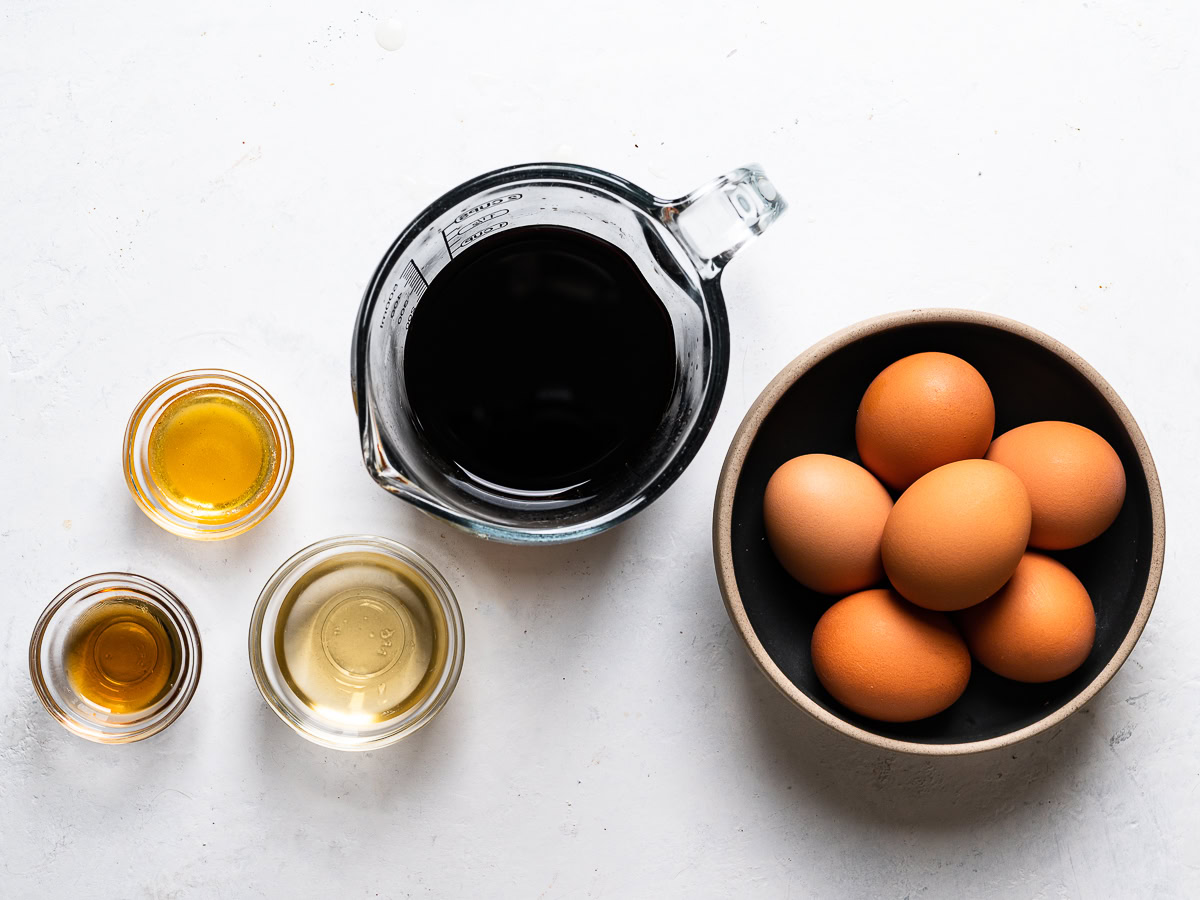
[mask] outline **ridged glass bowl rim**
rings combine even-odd
[[[202,648],[198,628],[188,608],[175,594],[158,582],[146,577],[127,572],[102,572],[82,578],[67,586],[51,601],[38,618],[31,637],[28,657],[31,680],[39,699],[50,715],[71,732],[86,739],[105,744],[129,743],[147,738],[163,730],[175,721],[189,704],[198,684],[202,663]],[[131,723],[128,729],[108,731],[95,728],[60,706],[46,682],[41,659],[42,644],[62,614],[72,606],[90,606],[104,599],[103,594],[113,598],[132,597],[153,606],[167,617],[178,633],[183,654],[179,676],[168,701],[143,722]]]
[[[289,484],[294,460],[293,441],[289,425],[281,407],[261,385],[246,377],[230,370],[216,368],[185,370],[160,381],[140,401],[131,415],[125,431],[122,453],[124,475],[131,493],[140,508],[159,526],[176,535],[197,540],[221,540],[244,533],[263,521],[279,503]],[[209,523],[181,515],[156,499],[155,489],[140,450],[148,440],[158,415],[147,415],[153,410],[160,414],[175,398],[204,387],[224,389],[248,400],[268,419],[277,443],[277,475],[265,498],[239,518],[217,523]]]
[[[304,738],[322,746],[337,750],[364,751],[390,745],[411,734],[432,720],[448,701],[458,682],[464,660],[465,636],[460,606],[450,586],[429,560],[416,551],[394,540],[368,534],[351,534],[327,538],[308,545],[287,559],[269,579],[258,597],[251,618],[248,640],[251,669],[260,692],[270,708],[290,727]],[[268,676],[262,650],[264,633],[273,634],[279,608],[270,609],[276,594],[285,581],[310,569],[321,556],[329,551],[351,552],[363,550],[384,554],[405,564],[426,580],[438,601],[447,623],[447,652],[446,663],[435,687],[421,704],[395,719],[387,730],[366,738],[348,736],[344,730],[321,730],[318,717],[300,703],[275,691]]]

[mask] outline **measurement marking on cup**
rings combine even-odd
[[[476,240],[488,234],[499,230],[507,226],[508,222],[504,221],[499,221],[477,231],[461,241],[454,250],[459,251],[461,250]]]
[[[380,329],[422,297],[428,287],[428,283],[419,269],[412,260],[409,260],[390,291],[379,325]]]
[[[449,239],[455,239],[469,232],[473,229],[487,222],[501,217],[505,215],[510,211],[506,208],[502,208],[487,213],[475,219],[469,223],[458,227],[452,226],[444,231],[444,235]]]
[[[519,193],[515,193],[507,196],[490,200],[467,209],[462,212],[455,218],[454,223],[456,224],[480,211],[505,203],[521,199],[523,195]]]
[[[481,227],[475,230],[467,229],[465,233],[461,230],[451,234],[443,233],[449,251],[452,257],[479,238],[506,227],[509,223],[502,219],[498,221],[494,219],[486,223],[481,223]]]
[[[452,258],[469,245],[480,238],[506,227],[510,223],[505,219],[511,211],[504,205],[519,200],[524,196],[519,193],[513,193],[477,204],[463,210],[458,214],[450,225],[441,231],[449,254]]]

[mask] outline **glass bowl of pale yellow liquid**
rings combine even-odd
[[[79,580],[62,591],[43,612],[35,627],[29,649],[30,672],[37,695],[49,713],[73,734],[101,743],[128,743],[154,735],[175,721],[192,699],[201,669],[201,644],[197,628],[185,605],[165,587],[147,578],[126,573],[102,573]]]
[[[428,560],[403,545],[381,537],[356,535],[325,539],[302,550],[286,561],[265,585],[253,612],[249,637],[251,668],[262,695],[277,715],[303,737],[326,747],[344,750],[370,750],[396,742],[429,722],[444,706],[457,684],[463,663],[464,643],[462,615],[451,588]]]
[[[282,409],[262,387],[235,372],[214,369],[184,371],[157,384],[141,401],[128,421],[123,450],[123,465],[128,486],[136,502],[149,517],[166,530],[185,537],[204,540],[225,539],[248,531],[269,515],[284,494],[291,474],[293,458],[292,436]]]

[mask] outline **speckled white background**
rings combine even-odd
[[[0,13],[0,393],[4,470],[0,491],[0,887],[3,897],[963,897],[1192,897],[1200,895],[1197,460],[1200,94],[1195,4],[1117,0],[971,3],[607,2],[585,16],[579,3],[312,2],[6,0]],[[1130,661],[1095,702],[1061,727],[1010,752],[935,762],[857,747],[806,719],[761,679],[727,621],[713,577],[709,536],[712,493],[725,448],[747,404],[783,364],[821,336],[871,314],[928,304],[988,309],[1029,322],[1073,346],[1111,381],[1138,418],[1158,461],[1168,512],[1168,556],[1157,607]],[[705,447],[681,480],[644,515],[599,539],[550,551],[490,546],[446,530],[373,487],[359,461],[348,383],[350,327],[367,276],[399,228],[441,190],[497,165],[555,157],[593,163],[670,196],[750,159],[764,163],[793,210],[725,273],[734,353],[723,410]],[[264,707],[249,673],[244,640],[251,604],[269,573],[302,544],[354,530],[408,541],[443,568],[465,607],[468,658],[458,691],[437,722],[399,747],[345,756],[300,741]],[[42,606],[70,580],[105,569],[130,569],[162,580],[190,603],[204,635],[205,671],[192,707],[168,732],[137,746],[100,747],[69,736],[40,709],[26,676],[26,639]],[[230,366],[263,382],[288,411],[298,447],[292,488],[267,524],[232,542],[194,544],[157,530],[131,502],[118,469],[122,426],[141,393],[164,375],[192,366]],[[376,16],[404,19],[408,43],[389,54],[375,43]]]

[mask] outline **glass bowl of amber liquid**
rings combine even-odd
[[[123,447],[123,468],[130,491],[141,509],[162,528],[184,537],[205,540],[227,539],[253,528],[275,508],[286,489],[291,474],[293,458],[292,436],[282,409],[262,387],[235,372],[215,369],[184,371],[159,383],[141,400],[128,422]]]
[[[409,548],[388,539],[364,534],[325,539],[300,551],[282,565],[264,587],[253,612],[249,638],[250,664],[260,691],[272,710],[300,735],[323,746],[343,750],[368,750],[394,743],[428,723],[444,706],[457,684],[463,663],[464,637],[460,608],[449,585],[428,560]]]
[[[183,712],[194,694],[201,668],[201,647],[198,629],[185,605],[165,587],[145,577],[124,573],[102,573],[79,580],[62,591],[43,612],[35,627],[29,649],[30,674],[39,699],[55,719],[72,733],[99,743],[127,743],[143,739],[165,729]]]

